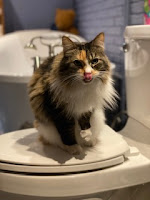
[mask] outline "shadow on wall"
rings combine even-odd
[[[13,28],[23,29],[23,27],[18,16],[17,15],[16,11],[14,7],[14,6],[11,1],[7,0],[4,2],[5,6],[4,4],[5,19],[5,31],[7,32],[11,32],[15,29]]]
[[[66,9],[73,8],[73,0],[54,0],[56,1],[50,0],[32,0],[28,1],[22,0],[4,0],[4,4],[5,24],[5,29],[6,33],[11,32],[18,30],[31,29],[35,29],[50,28],[53,23],[54,23],[55,13],[56,8],[62,8]]]

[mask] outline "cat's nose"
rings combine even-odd
[[[91,81],[92,79],[92,73],[88,72],[90,73],[86,73],[85,71],[84,75],[84,79],[88,81]]]

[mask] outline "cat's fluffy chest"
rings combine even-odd
[[[59,147],[67,151],[72,154],[81,154],[84,146],[94,146],[98,140],[98,136],[103,128],[105,119],[104,114],[104,107],[112,107],[114,106],[116,94],[112,84],[110,63],[104,51],[104,33],[100,33],[95,39],[87,43],[75,43],[67,37],[63,35],[62,39],[63,51],[59,54],[52,58],[48,58],[35,72],[29,84],[29,93],[31,105],[34,112],[38,131],[42,138],[42,140]]]
[[[61,104],[63,101],[65,105],[65,108],[64,108],[69,115],[74,115],[72,116],[77,117],[89,111],[91,111],[96,108],[100,108],[99,109],[103,107],[103,100],[105,95],[104,92],[104,86],[101,85],[100,82],[94,82],[88,85],[83,85],[71,88],[57,88],[55,95],[57,96],[57,104]]]

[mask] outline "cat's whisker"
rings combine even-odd
[[[70,75],[69,77],[65,78],[64,77],[61,81],[61,84],[70,85],[71,84],[72,85],[77,82],[80,81],[80,77],[79,77],[76,75]]]
[[[105,71],[101,71],[100,70],[99,75],[96,76],[99,78],[104,78],[102,77],[106,76],[104,77],[109,76],[109,72]]]
[[[77,83],[78,83],[82,80],[81,77],[77,76],[72,79],[72,83],[71,86],[72,86]]]
[[[63,77],[59,80],[61,84],[64,84],[69,82],[71,78],[72,79],[74,76],[75,75],[71,75],[68,77]]]

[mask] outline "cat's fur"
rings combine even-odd
[[[29,84],[29,92],[30,102],[36,119],[35,126],[39,132],[41,141],[58,146],[72,154],[78,154],[82,152],[82,146],[93,146],[96,144],[98,136],[103,128],[105,122],[104,109],[107,106],[113,107],[116,94],[113,88],[112,84],[110,64],[109,60],[104,52],[104,34],[100,33],[94,40],[88,43],[75,43],[65,36],[62,38],[63,50],[64,51],[52,58],[49,58],[35,71]]]

